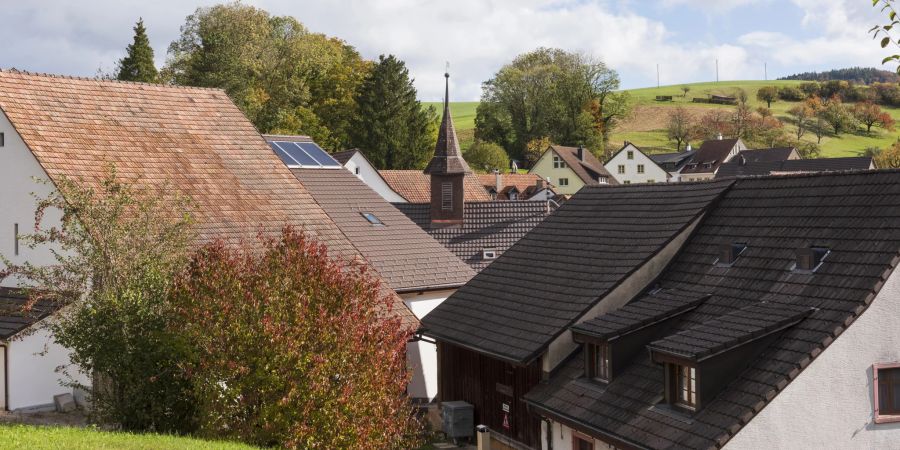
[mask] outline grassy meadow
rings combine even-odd
[[[730,109],[734,106],[693,103],[692,97],[706,97],[710,94],[733,95],[740,88],[748,93],[750,105],[754,108],[766,105],[756,99],[756,91],[763,86],[799,85],[803,81],[755,81],[729,81],[696,83],[629,90],[634,105],[632,116],[621,125],[611,136],[611,145],[618,148],[626,140],[651,152],[674,151],[674,144],[666,138],[665,127],[668,112],[674,107],[683,106],[698,116],[713,108]],[[886,148],[900,137],[900,125],[898,131],[890,132],[874,127],[870,136],[861,131],[854,133],[843,133],[838,136],[823,136],[820,146],[824,157],[858,156],[868,147]],[[451,112],[463,149],[467,148],[474,139],[474,121],[478,102],[451,102]],[[774,116],[782,120],[787,133],[795,133],[796,128],[788,119],[787,111],[798,103],[779,100],[772,103],[771,109]],[[900,123],[900,108],[881,107],[888,112]],[[659,102],[654,99],[658,95],[673,95],[673,102]],[[808,132],[802,139],[815,142],[816,136]],[[681,85],[691,87],[686,96],[682,97]],[[443,106],[440,102],[426,102],[425,105],[432,105],[439,109]]]
[[[0,425],[0,447],[7,449],[67,450],[96,449],[144,450],[158,449],[185,450],[191,449],[206,450],[249,450],[257,448],[241,444],[218,441],[206,441],[192,438],[153,434],[138,434],[98,431],[87,428],[16,425]]]

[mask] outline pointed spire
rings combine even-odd
[[[449,73],[445,73],[445,90],[444,107],[437,142],[435,148],[433,157],[424,171],[427,174],[463,174],[472,172],[463,157],[460,149],[457,136],[450,112],[449,103]]]

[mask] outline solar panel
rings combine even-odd
[[[316,160],[311,157],[302,149],[292,142],[282,142],[280,141],[275,143],[302,167],[316,167],[320,165]]]
[[[321,165],[325,167],[340,167],[340,164],[317,145],[315,143],[307,142],[297,143],[295,144],[304,150]]]
[[[286,153],[273,142],[270,142],[270,146],[276,154],[286,165],[291,166],[295,166],[299,164],[295,161]]]

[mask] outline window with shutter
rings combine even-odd
[[[453,210],[453,187],[452,183],[441,183],[441,196],[442,210]]]

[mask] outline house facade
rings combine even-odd
[[[295,226],[329,247],[329,253],[339,258],[362,259],[360,253],[265,142],[250,122],[222,90],[169,86],[0,71],[0,132],[4,133],[0,150],[0,196],[5,212],[0,218],[0,250],[14,262],[44,265],[56,262],[48,248],[32,250],[21,244],[19,236],[29,232],[34,223],[35,205],[31,192],[47,196],[61,179],[69,179],[88,187],[96,187],[107,177],[109,165],[114,165],[118,179],[151,192],[175,190],[189,199],[199,243],[219,238],[235,242],[280,234],[284,226]],[[57,346],[40,321],[52,320],[52,312],[27,318],[15,307],[19,290],[28,280],[4,279],[0,301],[11,307],[0,315],[0,343],[5,346],[2,389],[7,409],[45,408],[52,403],[54,395],[73,391],[61,384],[62,375],[55,368],[70,365],[67,350]],[[391,292],[395,313],[406,327],[414,329],[419,321],[400,298]],[[67,369],[88,384],[90,380],[74,366]],[[60,211],[50,211],[45,220],[58,221]],[[32,177],[49,183],[37,184]],[[33,351],[46,346],[47,352]]]
[[[551,145],[534,164],[529,173],[536,174],[553,184],[558,194],[568,196],[575,194],[585,185],[616,184],[615,178],[611,176],[603,165],[589,150],[582,147],[570,147],[555,145]]]
[[[671,177],[668,171],[663,168],[636,146],[632,143],[626,142],[624,146],[609,159],[604,166],[609,173],[621,184],[650,183],[667,182]]]

